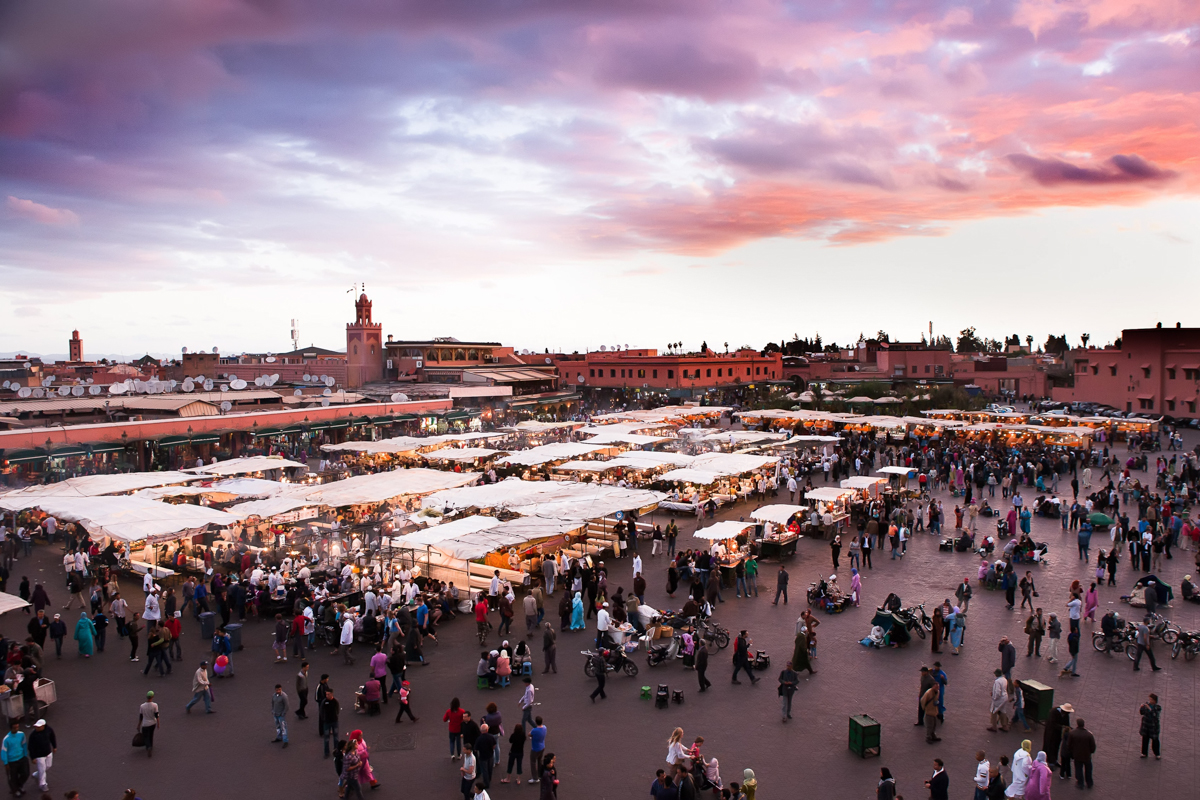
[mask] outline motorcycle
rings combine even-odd
[[[672,660],[681,654],[682,639],[677,634],[664,644],[654,645],[648,634],[640,639],[647,649],[647,665],[652,668],[661,664]]]
[[[928,632],[933,631],[932,618],[924,611],[924,604],[919,604],[912,607],[902,609],[895,613],[905,621],[906,628],[911,631],[915,631],[919,638],[925,639]]]
[[[1186,661],[1192,661],[1200,651],[1200,631],[1181,631],[1172,646],[1172,659],[1177,659],[1180,653],[1182,652]]]
[[[1154,614],[1149,625],[1150,631],[1152,637],[1161,639],[1165,644],[1173,644],[1177,641],[1181,631],[1179,627],[1159,615]]]
[[[638,666],[625,653],[623,648],[618,647],[610,650],[606,649],[600,651],[604,661],[606,674],[622,671],[630,677],[636,676],[639,671]],[[584,668],[585,675],[592,679],[596,676],[595,651],[584,650],[580,652],[586,657]]]
[[[1121,652],[1130,647],[1136,647],[1136,631],[1130,626],[1122,624],[1122,626],[1117,628],[1111,636],[1106,635],[1103,631],[1095,632],[1092,639],[1093,648],[1098,652],[1105,653]]]

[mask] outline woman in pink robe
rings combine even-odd
[[[1095,582],[1092,582],[1085,596],[1084,611],[1083,617],[1090,620],[1094,626],[1095,620],[1095,614],[1098,607],[1098,593]]]
[[[1025,800],[1051,800],[1051,792],[1052,778],[1051,771],[1046,762],[1046,753],[1039,751],[1036,759],[1031,766],[1024,794]]]

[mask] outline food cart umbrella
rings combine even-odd
[[[1099,512],[1096,512],[1090,515],[1089,520],[1093,525],[1106,526],[1104,527],[1110,526],[1114,523],[1113,519],[1107,515]]]

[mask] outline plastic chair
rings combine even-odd
[[[641,686],[641,699],[651,699],[652,695],[652,690],[650,686]]]
[[[489,689],[489,682],[487,677],[477,676],[477,689]]]

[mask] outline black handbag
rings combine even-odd
[[[143,732],[139,730],[140,731],[136,732],[132,740],[132,747],[136,748],[145,747],[145,741]]]

